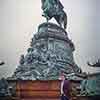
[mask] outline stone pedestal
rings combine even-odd
[[[18,100],[60,100],[60,81],[56,80],[46,81],[38,81],[40,80],[36,81],[28,81],[30,80],[26,81],[27,80],[23,81],[17,81],[16,95],[18,99],[19,98]]]
[[[75,49],[74,45],[70,39],[68,37],[67,33],[64,29],[60,27],[55,24],[49,23],[44,23],[40,25],[39,24],[38,31],[33,37],[31,43],[30,48],[28,48],[27,53],[26,55],[22,55],[21,57],[20,64],[16,70],[13,76],[13,78],[25,80],[38,80],[36,79],[43,80],[55,80],[59,78],[59,74],[62,72],[64,72],[65,76],[67,77],[68,74],[74,73],[78,73],[81,71],[75,63],[73,57],[73,52]]]

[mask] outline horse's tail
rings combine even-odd
[[[67,27],[67,16],[65,12],[64,13],[64,17],[63,15],[64,19],[64,29],[68,28]]]

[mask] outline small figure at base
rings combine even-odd
[[[70,83],[69,80],[66,80],[64,74],[65,73],[61,73],[60,78],[59,78],[61,81],[61,88],[60,93],[61,91],[61,98],[60,96],[61,100],[69,100],[69,94],[70,90],[69,92],[70,85],[69,87]]]

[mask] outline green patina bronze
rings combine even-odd
[[[63,6],[60,2],[59,0],[42,0],[42,9],[44,13],[45,18],[46,17],[53,16],[60,12],[64,7]],[[48,16],[48,15],[49,15],[50,16]]]
[[[68,74],[75,73],[80,73],[80,70],[76,64],[73,57],[73,53],[75,49],[73,42],[68,38],[67,33],[64,29],[55,24],[51,23],[42,23],[38,28],[38,32],[36,33],[32,39],[31,44],[29,49],[28,49],[26,54],[21,56],[20,62],[19,65],[14,73],[12,77],[15,79],[28,80],[58,80],[61,72],[64,72],[64,75],[67,77]],[[72,79],[74,77],[73,75]]]
[[[54,17],[60,26],[65,28],[66,30],[67,22],[67,18],[66,14],[63,9],[64,8],[60,1],[58,0],[41,0],[42,4],[43,15],[41,16],[43,16],[47,19],[47,23],[52,17]],[[63,23],[63,27],[62,25]]]
[[[81,95],[89,96],[100,95],[100,73],[98,74],[94,74],[96,75],[92,76],[88,79],[82,81],[81,88]]]

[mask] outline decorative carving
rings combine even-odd
[[[6,79],[2,78],[0,81],[0,97],[6,96],[10,96],[11,94],[9,88],[8,81],[7,83]]]
[[[14,77],[18,79],[27,80],[27,79],[34,80],[38,79],[43,80],[57,79],[59,78],[59,74],[62,70],[64,72],[66,76],[70,73],[79,72],[80,70],[75,63],[73,57],[74,46],[71,40],[69,40],[67,36],[65,31],[61,28],[58,26],[54,24],[48,23],[44,23],[39,26],[39,28],[38,33],[33,38],[31,43],[31,47],[27,50],[27,53],[24,57],[22,54],[20,64],[16,70],[13,76]],[[42,35],[45,34],[44,36]],[[49,27],[49,31],[48,29]],[[52,33],[52,37],[51,35]]]
[[[21,64],[19,65],[23,65],[25,61],[24,60],[24,55],[21,55],[19,63]]]

